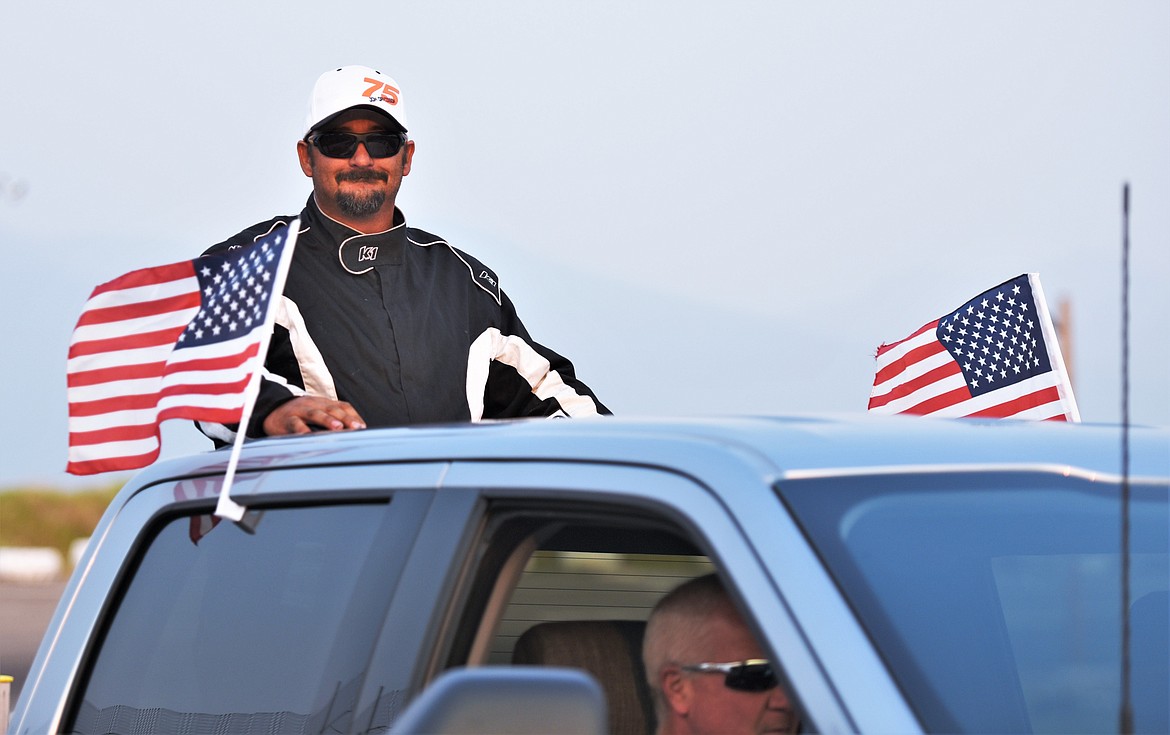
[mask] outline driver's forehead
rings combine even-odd
[[[763,649],[737,613],[727,612],[712,616],[705,632],[708,646],[708,655],[717,657],[720,662],[764,658]]]

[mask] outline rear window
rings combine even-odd
[[[961,474],[804,480],[782,483],[778,488],[859,616],[929,731],[1073,733],[1117,731],[1121,694],[1121,505],[1117,485],[1064,476],[971,473]],[[1168,712],[1167,588],[1170,583],[1167,486],[1146,484],[1132,488],[1129,610],[1132,628],[1132,686],[1136,732],[1170,731]]]
[[[70,730],[77,733],[146,732],[314,733],[348,731],[366,663],[394,587],[386,582],[386,563],[395,540],[386,531],[390,505],[381,503],[262,510],[252,532],[226,521],[212,527],[208,516],[180,516],[161,521],[139,560],[97,651],[92,653],[89,675],[74,707]]]
[[[631,620],[646,621],[657,601],[671,589],[693,577],[712,572],[714,567],[705,557],[693,556],[555,551],[536,551],[529,560],[502,617],[489,656],[488,663],[507,663],[511,661],[515,642],[523,632],[540,623],[567,620]]]

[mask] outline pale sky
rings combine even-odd
[[[873,353],[984,290],[1026,271],[1039,273],[1052,308],[1070,302],[1073,340],[1065,345],[1083,420],[1112,423],[1120,418],[1121,189],[1132,185],[1131,410],[1136,423],[1170,424],[1170,2],[890,2],[869,4],[756,2],[353,2],[65,3],[6,3],[0,13],[0,241],[5,261],[2,377],[11,394],[0,440],[0,488],[24,482],[66,482],[65,360],[72,327],[93,286],[136,268],[188,259],[252,223],[301,209],[310,188],[294,157],[310,88],[321,71],[345,64],[369,64],[395,77],[403,90],[418,154],[398,202],[411,224],[442,236],[494,268],[535,339],[572,358],[579,374],[615,413],[626,415],[864,413],[873,381]],[[183,421],[164,430],[163,457],[207,450],[210,444]]]

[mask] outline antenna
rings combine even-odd
[[[1121,638],[1121,700],[1119,716],[1119,732],[1123,735],[1131,735],[1134,731],[1131,686],[1131,622],[1129,612],[1130,582],[1130,544],[1129,427],[1130,423],[1129,408],[1129,217],[1130,201],[1129,182],[1123,185],[1122,210],[1123,231],[1122,244],[1122,285],[1121,394],[1122,403],[1121,452],[1122,475],[1121,488],[1121,600],[1122,633]]]

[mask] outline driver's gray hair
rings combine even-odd
[[[740,617],[716,574],[709,574],[685,582],[667,594],[656,604],[647,622],[643,644],[643,657],[648,681],[659,720],[666,714],[666,702],[661,689],[660,676],[663,668],[670,664],[691,663],[699,662],[704,654],[708,627],[712,617],[721,613]]]

